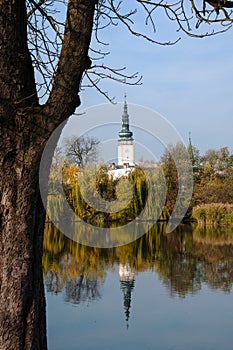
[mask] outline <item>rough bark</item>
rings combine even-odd
[[[38,169],[40,161],[40,156],[45,139],[41,136],[33,137],[25,121],[24,127],[2,127],[0,133],[1,143],[0,161],[1,173],[0,183],[1,191],[0,224],[1,229],[0,244],[0,320],[1,324],[0,333],[0,349],[46,349],[46,331],[45,306],[41,259],[42,252],[44,212],[39,193]]]
[[[83,72],[90,63],[88,52],[91,36],[95,6],[96,0],[70,0],[68,6],[66,28],[61,55],[51,94],[46,105],[40,106],[38,101],[33,69],[27,45],[27,30],[25,0],[0,0],[0,170],[0,303],[0,350],[6,350],[47,349],[46,334],[45,301],[42,274],[42,246],[45,211],[42,204],[39,191],[39,172],[40,158],[47,140],[55,128],[73,113],[75,109],[80,103],[78,96],[79,87]]]

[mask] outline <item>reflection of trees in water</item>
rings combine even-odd
[[[124,265],[128,263],[135,273],[146,271],[155,271],[172,296],[177,295],[181,297],[198,292],[201,288],[201,284],[205,283],[211,288],[216,288],[226,291],[230,291],[233,281],[233,249],[232,238],[227,236],[226,231],[216,231],[200,228],[184,225],[180,225],[172,234],[165,234],[165,224],[157,224],[144,236],[130,244],[110,249],[102,249],[84,246],[70,240],[57,231],[53,225],[47,225],[45,230],[43,263],[45,283],[48,291],[56,293],[63,291],[65,295],[65,300],[75,303],[90,301],[100,298],[100,288],[105,279],[106,270],[115,270],[119,263]],[[151,282],[153,284],[153,275]]]
[[[66,284],[65,293],[66,294],[65,301],[70,302],[77,304],[88,301],[92,301],[100,298],[101,296],[100,291],[99,293],[100,286],[100,282],[96,276],[94,279],[89,278],[89,277],[84,275],[80,275],[79,277],[71,280]]]
[[[100,281],[97,276],[93,277],[82,274],[79,276],[71,278],[68,274],[64,280],[64,275],[60,275],[51,271],[49,271],[46,276],[45,280],[47,291],[51,292],[56,294],[64,289],[65,295],[65,301],[70,302],[74,304],[77,304],[91,301],[96,300],[101,298],[100,289]]]
[[[89,250],[86,246],[79,245],[67,238],[56,229],[52,224],[48,224],[45,229],[43,264],[45,284],[48,292],[57,293],[63,291],[65,295],[65,300],[76,304],[101,298],[100,297],[100,287],[101,283],[104,279],[105,269],[104,262],[95,252],[95,248]]]
[[[157,257],[157,263],[156,270],[161,279],[169,290],[171,296],[178,294],[179,296],[184,297],[188,293],[192,294],[198,292],[201,288],[201,284],[206,283],[212,289],[220,289],[226,292],[231,290],[233,282],[233,249],[232,228],[195,227],[180,225],[175,232],[168,235],[162,236],[160,243],[160,247],[156,246],[161,255]]]
[[[200,271],[196,267],[192,260],[188,258],[178,256],[174,258],[168,266],[162,270],[160,270],[160,275],[164,283],[169,291],[170,296],[175,296],[177,293],[180,297],[184,297],[188,294],[193,294],[197,292],[201,289],[201,276]]]
[[[230,292],[232,287],[233,277],[233,264],[231,260],[230,264],[228,259],[222,259],[222,260],[210,263],[208,262],[203,263],[202,269],[204,276],[204,281],[208,284],[211,289],[220,289],[226,292]],[[233,254],[233,249],[232,252]]]
[[[226,292],[230,292],[233,282],[233,227],[220,227],[218,228],[210,226],[197,226],[193,232],[193,236],[195,244],[196,250],[196,254],[198,255],[201,262],[201,272],[203,276],[203,280],[208,284],[210,288],[215,289],[220,289]]]
[[[189,293],[193,294],[200,290],[201,286],[201,277],[196,257],[192,253],[193,245],[191,228],[188,226],[180,225],[176,230],[176,231],[170,234],[165,234],[161,235],[160,244],[157,248],[156,271],[168,290],[170,295],[173,296],[177,294],[181,297],[185,297],[185,295]]]

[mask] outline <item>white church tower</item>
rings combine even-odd
[[[122,128],[120,132],[118,133],[119,137],[118,142],[118,166],[133,166],[135,165],[134,160],[134,145],[133,140],[134,142],[133,136],[132,138],[133,134],[129,129],[129,117],[127,109],[126,96],[125,94],[124,111],[123,109],[122,122]]]

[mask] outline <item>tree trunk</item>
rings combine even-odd
[[[39,136],[31,138],[30,129],[25,123],[24,127],[15,129],[1,128],[0,139],[6,141],[1,146],[0,158],[1,170],[0,184],[1,192],[0,223],[0,307],[0,350],[34,349],[47,349],[46,338],[45,304],[42,269],[42,251],[45,210],[41,201],[39,189],[39,169],[40,159],[46,139]]]
[[[0,84],[0,170],[0,287],[0,350],[37,349],[46,349],[46,330],[45,305],[42,270],[42,250],[44,213],[39,194],[38,171],[41,151],[47,135],[40,137],[41,131],[36,124],[33,113],[30,118],[29,111],[34,111],[38,104],[34,75],[31,60],[27,46],[27,26],[25,2],[21,0],[17,1],[12,0],[6,1],[0,0],[0,71],[1,75]]]
[[[80,103],[78,95],[80,82],[84,71],[90,63],[88,52],[91,36],[95,6],[96,0],[69,0],[68,6],[66,26],[61,54],[51,93],[45,106],[39,106],[32,64],[27,44],[27,24],[25,0],[0,0],[0,127],[0,186],[1,190],[0,195],[0,350],[47,350],[46,329],[45,304],[42,269],[42,248],[45,213],[40,196],[39,187],[39,173],[40,159],[46,142],[55,128],[73,113],[75,109]],[[48,177],[48,173],[43,176]]]
[[[25,0],[0,0],[0,175],[0,350],[47,350],[46,331],[45,302],[42,271],[42,248],[45,213],[40,196],[39,187],[39,169],[41,156],[47,140],[58,125],[69,117],[80,103],[78,94],[83,73],[90,63],[88,56],[88,49],[90,44],[96,0],[69,0],[63,45],[51,93],[46,104],[39,106],[32,64],[27,44],[27,24]]]

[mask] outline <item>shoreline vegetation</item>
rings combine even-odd
[[[139,210],[133,210],[131,205],[123,212],[117,212],[111,215],[107,213],[94,210],[88,211],[91,209],[78,204],[77,196],[75,196],[71,190],[69,202],[79,216],[80,220],[70,218],[72,222],[81,221],[83,220],[96,226],[104,226],[108,227],[112,225],[124,225],[128,222],[135,220],[143,222],[149,222],[153,221],[158,222],[169,222],[170,214],[165,205],[160,215],[157,220],[152,218],[138,218],[135,216]],[[191,211],[183,218],[182,222],[186,223],[193,222],[199,225],[229,225],[233,226],[233,204],[223,203],[209,203],[207,204],[200,204],[193,207]],[[48,212],[50,213],[54,223],[59,222],[63,216],[63,201],[67,200],[58,194],[55,196],[48,196]],[[46,218],[47,223],[51,222],[48,214]]]
[[[213,226],[217,225],[228,226],[233,226],[233,204],[211,203],[209,204],[205,204],[199,205],[193,208],[191,216],[187,216],[183,218],[182,223],[196,223],[199,225],[209,225]],[[110,217],[106,218],[106,216],[102,214],[98,214],[96,215],[83,217],[77,220],[77,219],[71,220],[73,223],[85,221],[85,222],[90,223],[96,226],[104,226],[108,227],[118,225],[120,226],[132,221],[129,218],[113,219]],[[141,219],[135,218],[136,221],[141,222],[150,222],[167,223],[169,220],[169,216],[166,217],[166,214],[163,210],[161,216],[157,220],[153,219]],[[56,219],[51,220],[56,224],[60,222],[60,216],[62,216],[62,207],[60,207],[57,213]],[[47,215],[46,219],[46,223],[51,223],[49,216]],[[51,201],[49,205],[52,205]]]
[[[164,222],[168,221],[176,203],[178,191],[182,188],[182,199],[181,206],[187,204],[188,210],[182,222],[196,222],[200,225],[233,225],[233,156],[226,147],[217,151],[209,149],[204,156],[200,157],[197,149],[189,143],[188,149],[193,170],[193,193],[191,203],[187,203],[190,199],[185,195],[186,191],[184,180],[182,183],[182,176],[177,171],[174,159],[179,159],[179,166],[182,174],[190,165],[184,155],[188,153],[183,144],[178,144],[166,150],[157,166],[149,168],[138,166],[125,177],[115,178],[109,174],[107,165],[90,165],[81,167],[65,161],[57,156],[56,163],[51,166],[48,202],[48,213],[46,221],[50,221],[49,216],[53,218],[53,222],[57,222],[64,217],[64,201],[68,201],[69,205],[80,219],[95,226],[106,227],[122,225],[133,220],[144,221],[155,221]],[[57,178],[62,171],[63,190]],[[73,222],[78,218],[67,218]]]
[[[233,225],[233,204],[221,203],[210,203],[208,204],[203,204],[193,207],[192,212],[192,217],[196,220],[198,224],[205,225]]]

